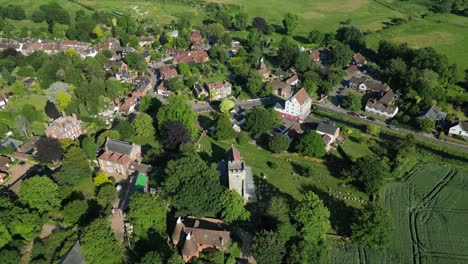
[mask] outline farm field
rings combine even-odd
[[[468,263],[468,228],[466,228],[466,219],[468,219],[468,169],[441,164],[428,163],[419,165],[404,181],[389,184],[381,193],[381,204],[390,209],[393,215],[395,224],[395,237],[387,250],[379,252],[347,246],[338,246],[333,249],[333,263],[412,263],[416,264],[435,263]]]

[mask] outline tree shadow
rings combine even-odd
[[[342,201],[335,198],[326,192],[314,186],[310,185],[302,185],[301,188],[303,193],[311,191],[318,195],[330,212],[330,220],[331,226],[337,233],[341,235],[350,236],[351,233],[350,228],[351,223],[350,219],[352,219],[354,215],[356,209],[347,205]]]
[[[199,115],[198,118],[197,117],[199,123],[202,128],[202,129],[207,130],[215,124],[214,120],[211,118],[207,116],[201,115]]]
[[[306,37],[298,35],[294,36],[293,35],[293,39],[302,44],[306,44],[310,42],[309,41]]]
[[[199,155],[203,160],[212,163],[217,163],[217,162],[222,160],[225,159],[226,150],[218,145],[212,142],[210,144],[210,148],[209,153],[205,152],[200,152]]]
[[[325,157],[327,161],[325,164],[331,176],[338,178],[342,178],[342,170],[350,166],[352,162],[345,153],[345,155],[344,155],[340,153],[340,149],[343,150],[340,148],[338,148],[338,152],[342,155],[340,156],[335,154],[337,153],[330,153]]]

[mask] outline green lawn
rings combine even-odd
[[[353,138],[348,138],[344,144],[342,146],[343,149],[346,153],[352,160],[356,160],[358,158],[365,156],[374,155],[374,154],[369,148],[370,144],[363,138],[362,137],[361,142],[355,142],[357,141]]]

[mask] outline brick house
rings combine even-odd
[[[197,218],[190,216],[183,219],[180,217],[178,218],[171,237],[172,242],[175,246],[179,246],[181,249],[182,256],[185,262],[190,262],[194,257],[199,257],[200,252],[214,249],[227,250],[230,245],[230,233],[223,221],[218,219],[208,218]]]
[[[124,141],[111,139],[108,138],[105,144],[103,153],[97,157],[99,168],[109,176],[125,178],[135,170],[132,170],[132,166],[134,167],[141,162],[141,146],[136,144]]]
[[[232,89],[232,84],[228,82],[211,82],[207,84],[207,85],[209,92],[211,101],[212,100],[221,100],[226,98],[231,95]]]
[[[77,119],[76,114],[72,114],[72,116],[67,116],[63,112],[63,116],[56,119],[51,124],[46,126],[45,132],[48,137],[56,138],[60,140],[67,139],[72,139],[72,140],[76,139],[83,133],[82,126],[82,121]]]
[[[139,78],[139,82],[136,85],[132,92],[132,96],[138,97],[142,97],[146,95],[148,92],[152,91],[154,87],[156,82],[156,78],[146,77],[148,76],[143,76]]]
[[[387,118],[393,118],[398,112],[398,107],[394,105],[393,106],[393,101],[395,97],[395,96],[392,90],[391,89],[385,93],[380,99],[369,99],[365,107],[365,111],[371,113],[386,117]]]
[[[159,73],[159,79],[162,80],[167,80],[176,77],[178,74],[177,70],[175,67],[167,65],[164,65],[158,69]]]
[[[181,55],[177,56],[173,59],[173,64],[184,63],[188,64],[195,63],[200,63],[209,61],[209,57],[207,53],[204,51],[192,51],[188,52],[185,52]]]

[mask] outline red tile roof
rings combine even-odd
[[[291,98],[295,98],[298,101],[299,105],[303,105],[305,102],[311,99],[307,92],[304,88],[302,88]]]

